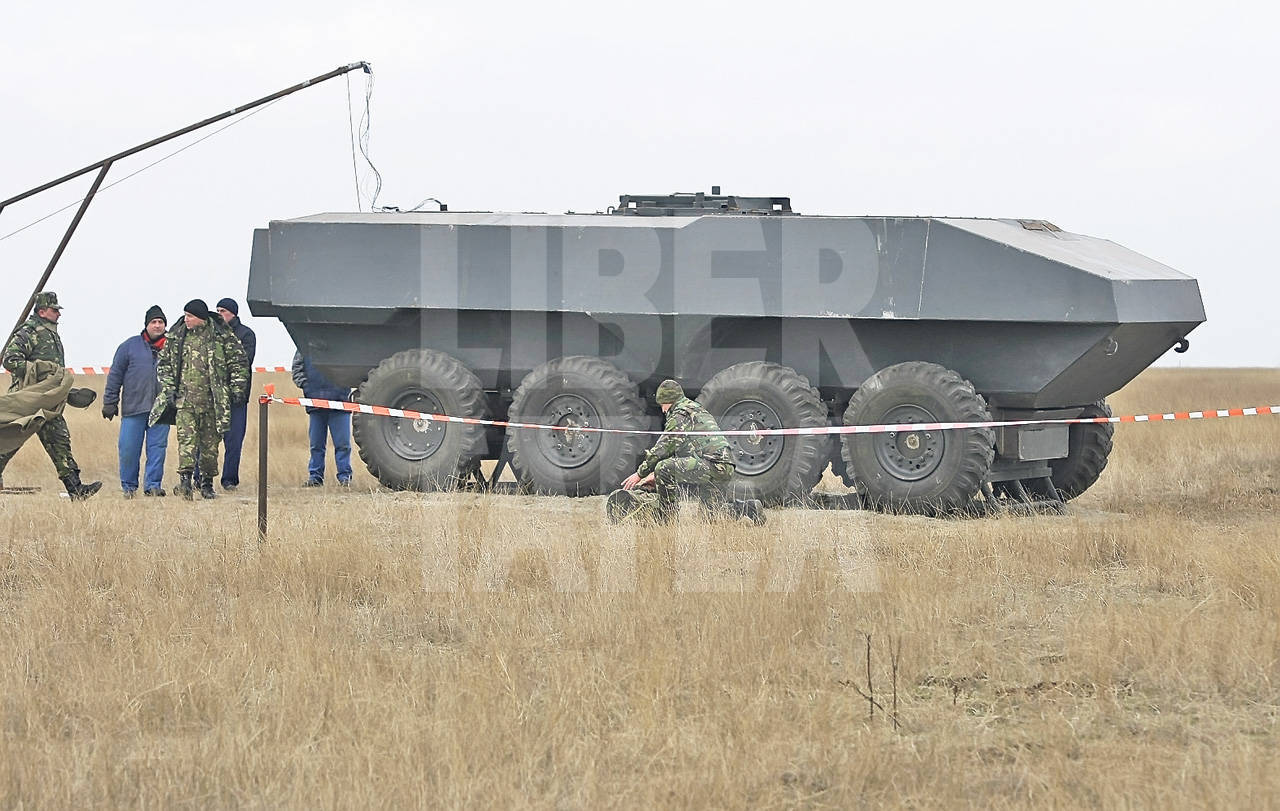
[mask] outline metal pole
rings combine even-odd
[[[362,69],[367,73],[372,73],[368,62],[361,61],[340,67],[308,80],[276,92],[249,103],[203,120],[131,148],[0,202],[0,213],[8,206],[97,169],[100,171],[89,193],[82,202],[79,209],[40,281],[8,337],[13,335],[26,319],[34,300],[35,295],[42,291],[68,242],[101,184],[109,168],[114,162],[240,113],[263,105],[313,85],[357,69]]]
[[[311,86],[357,69],[362,69],[367,73],[372,73],[368,62],[361,61],[336,68],[326,73],[263,97],[254,101],[200,121],[121,152],[71,173],[0,202],[0,211],[9,205],[49,189],[101,167],[105,164],[109,164],[237,114],[257,107]]]
[[[35,288],[20,314],[16,323],[6,339],[5,344],[23,324],[34,303],[36,297],[43,289],[68,244],[70,239],[84,216],[85,212],[99,189],[112,163],[109,161],[103,164],[88,193],[82,202]]]
[[[269,396],[264,394],[259,398],[259,419],[258,434],[259,456],[258,485],[258,528],[259,542],[265,541],[267,536],[267,519],[268,421]]]

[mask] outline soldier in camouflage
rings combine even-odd
[[[158,362],[159,391],[149,417],[149,424],[156,424],[170,403],[176,405],[176,426],[179,456],[177,493],[190,501],[193,497],[192,475],[198,458],[201,472],[200,493],[205,500],[215,498],[213,483],[217,475],[219,442],[230,424],[232,403],[247,402],[249,383],[244,351],[239,341],[220,318],[212,317],[204,300],[195,299],[184,307],[185,318],[168,334]]]
[[[56,293],[46,291],[36,294],[32,314],[13,335],[3,352],[3,365],[12,375],[11,391],[21,388],[30,364],[40,360],[48,361],[60,368],[65,365],[64,350],[57,328],[61,312]],[[82,484],[79,468],[72,454],[70,433],[65,418],[59,414],[39,428],[38,435],[70,497],[74,500],[87,499],[99,490],[102,482]],[[16,451],[0,455],[0,480],[6,466]]]
[[[699,403],[685,396],[683,389],[676,381],[668,379],[659,384],[655,398],[666,416],[664,433],[646,453],[637,471],[621,483],[623,491],[631,491],[652,483],[656,489],[656,501],[652,513],[655,521],[668,522],[677,512],[682,488],[692,490],[705,506],[715,509],[725,504],[728,484],[735,470],[729,445],[724,436],[716,434],[688,436],[682,432],[716,432],[720,429],[713,416]],[[736,511],[759,523],[763,522],[763,512],[757,500]]]

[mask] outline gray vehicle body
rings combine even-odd
[[[995,417],[1068,416],[1118,390],[1206,319],[1196,280],[1111,241],[1064,232],[1042,221],[937,217],[804,216],[792,213],[787,198],[682,197],[623,199],[618,210],[603,214],[531,214],[472,212],[324,214],[274,222],[254,233],[248,299],[253,315],[279,317],[299,347],[336,383],[357,387],[380,361],[404,349],[426,346],[455,356],[477,375],[490,396],[492,416],[503,418],[511,390],[538,364],[563,355],[594,355],[613,362],[648,394],[666,377],[675,377],[694,393],[716,372],[741,361],[768,360],[796,369],[819,390],[837,423],[852,393],[877,370],[905,361],[929,361],[959,372],[987,400]],[[992,478],[1013,464],[1065,454],[1065,432],[1036,451],[1002,437]]]

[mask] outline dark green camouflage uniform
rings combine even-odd
[[[671,406],[666,415],[665,432],[646,453],[637,471],[640,478],[655,473],[658,517],[664,517],[677,511],[682,486],[690,490],[709,507],[725,501],[727,485],[735,470],[728,440],[722,435],[684,436],[669,433],[688,431],[720,431],[714,418],[700,403],[683,396]]]
[[[219,444],[230,423],[231,404],[247,402],[249,381],[243,347],[228,328],[215,315],[194,330],[188,330],[183,319],[168,333],[157,367],[160,389],[150,415],[149,424],[155,424],[172,397],[177,402],[176,427],[179,456],[178,474],[183,475],[193,473],[198,458],[202,480],[212,481],[217,474]],[[177,380],[181,369],[180,391]]]
[[[11,391],[19,389],[29,363],[41,360],[49,361],[60,368],[65,366],[64,349],[55,323],[33,313],[15,333],[4,350],[2,364],[12,375]],[[37,435],[55,467],[60,479],[79,472],[79,468],[72,455],[70,434],[65,418],[58,415],[41,426]],[[0,477],[10,460],[17,451],[0,454]],[[43,301],[37,297],[37,306]]]

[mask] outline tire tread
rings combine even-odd
[[[636,384],[612,363],[593,356],[564,356],[545,363],[529,372],[515,391],[509,413],[510,421],[536,421],[533,416],[524,413],[527,397],[544,386],[546,381],[558,375],[574,375],[594,380],[618,408],[616,413],[600,414],[605,427],[643,430],[648,424],[643,404],[638,395]],[[528,429],[508,429],[505,440],[510,456],[510,464],[522,488],[541,494],[578,496],[595,494],[608,485],[596,487],[571,487],[564,483],[538,481],[533,471],[538,465],[532,460],[526,459],[520,443],[516,441],[515,431]],[[620,444],[596,480],[602,482],[621,481],[635,469],[632,462],[644,449],[643,434],[619,434]]]
[[[800,415],[799,424],[784,427],[822,427],[829,424],[828,409],[819,392],[806,377],[791,367],[769,361],[750,361],[731,366],[714,375],[703,387],[698,397],[699,402],[712,399],[722,389],[737,391],[768,387],[783,394],[794,413]],[[735,492],[736,497],[761,499],[765,504],[773,506],[805,498],[819,482],[831,456],[832,437],[823,435],[786,437],[795,442],[795,448],[788,461],[790,467],[784,487],[772,487],[767,491]]]
[[[443,352],[422,348],[399,351],[376,366],[357,389],[353,399],[363,403],[363,393],[382,384],[384,379],[406,370],[417,372],[432,368],[443,381],[442,387],[459,395],[462,413],[449,416],[486,417],[488,412],[481,383],[474,373],[457,359]],[[376,434],[375,421],[388,418],[355,413],[352,428],[352,437],[362,461],[383,486],[399,490],[439,489],[434,481],[420,478],[410,481],[395,480],[379,465],[372,445],[382,440]],[[449,427],[462,429],[465,443],[454,470],[448,477],[452,481],[460,480],[484,451],[484,432],[477,426],[454,425]]]
[[[853,454],[853,442],[859,435],[847,435],[841,446],[847,484],[872,497],[877,504],[893,510],[922,514],[944,514],[965,509],[978,492],[994,459],[994,434],[989,428],[959,430],[963,437],[959,468],[942,492],[927,499],[909,495],[904,497],[870,493],[868,483],[858,475]],[[991,416],[985,400],[970,382],[954,371],[938,364],[922,361],[910,361],[886,367],[875,374],[855,392],[844,413],[844,425],[857,424],[857,413],[871,397],[887,386],[901,382],[930,387],[939,397],[954,407],[954,411],[945,417],[939,415],[939,421],[989,421]]]

